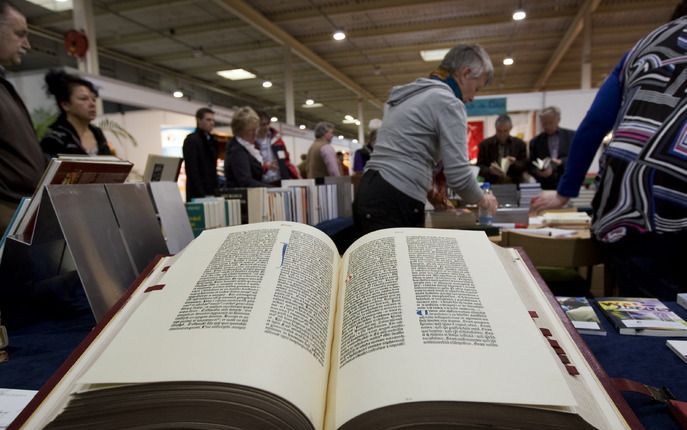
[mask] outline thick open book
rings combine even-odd
[[[578,348],[579,338],[553,297],[540,287],[541,280],[517,250],[494,247],[482,232],[424,229],[387,229],[363,236],[340,258],[334,243],[320,230],[298,223],[274,222],[206,230],[176,257],[160,260],[148,276],[138,282],[84,342],[15,422],[13,428],[131,428],[135,424],[148,428],[373,429],[405,428],[426,425],[432,428],[618,429],[637,428],[638,423],[587,350]]]

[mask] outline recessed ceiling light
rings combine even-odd
[[[338,138],[339,140],[343,140],[344,138],[344,136],[343,135],[339,135]]]
[[[344,119],[350,121],[354,121],[354,117],[348,114],[344,116]]]
[[[420,51],[420,55],[425,62],[430,62],[442,60],[448,52],[450,50],[448,49],[444,49],[424,50]]]
[[[323,104],[321,103],[317,103],[313,102],[312,104],[303,104],[302,107],[303,108],[309,109],[314,108],[319,108],[323,106]]]
[[[234,69],[230,70],[225,70],[217,71],[218,75],[226,79],[233,80],[240,80],[251,79],[256,78],[256,75],[247,71],[243,69]]]
[[[356,120],[354,121],[355,125],[359,126],[361,124],[360,120]]]
[[[357,144],[358,143],[358,139],[354,139],[350,142]]]
[[[262,86],[265,88],[269,88],[273,85],[271,81],[267,80],[265,80],[264,82],[263,80]]]
[[[272,116],[274,117],[271,117],[270,121],[273,122],[278,122],[278,118],[276,116]]]
[[[511,57],[507,57],[503,59],[503,64],[507,66],[513,65],[514,63],[514,59]]]
[[[181,91],[178,90],[173,92],[173,97],[176,98],[182,98],[184,95],[185,94]]]
[[[303,130],[307,128],[306,127],[304,124],[300,124],[302,125],[299,125],[299,129]]]
[[[315,103],[314,100],[309,98],[310,99],[305,100],[305,104],[308,105],[313,105]]]
[[[56,0],[58,1],[50,0],[26,0],[32,3],[38,5],[49,10],[57,12],[67,10],[73,8],[73,4],[72,0]]]
[[[332,36],[334,40],[340,41],[345,39],[346,38],[346,34],[341,30],[338,30],[334,32]]]
[[[512,16],[512,19],[516,21],[524,20],[526,17],[526,13],[523,9],[519,9],[515,11]]]

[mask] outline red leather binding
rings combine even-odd
[[[594,372],[604,388],[632,430],[644,430],[643,426],[623,397],[621,393],[614,385],[591,351],[572,324],[566,315],[527,255],[523,248],[519,247],[513,248],[518,252],[522,260],[533,276],[550,303],[552,308],[567,330],[591,368]]]
[[[116,303],[103,317],[62,364],[55,373],[51,376],[27,405],[7,428],[7,430],[18,430],[33,413],[36,408],[41,404],[58,383],[91,343],[95,340],[100,333],[130,298],[133,293],[143,282],[151,272],[162,256],[156,256],[146,267],[133,282],[132,284]]]

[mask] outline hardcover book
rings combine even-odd
[[[31,199],[27,209],[19,222],[16,232],[17,236],[22,236],[24,241],[31,243],[36,218],[44,188],[49,185],[56,184],[80,184],[103,183],[123,183],[134,165],[130,162],[118,159],[112,156],[80,157],[62,157],[52,158],[49,163]]]
[[[607,331],[602,328],[601,323],[595,311],[586,297],[569,297],[557,296],[556,298],[570,320],[579,333],[597,335],[607,335]]]
[[[602,298],[597,301],[599,306],[621,334],[652,336],[679,337],[687,337],[687,323],[658,299],[650,298]]]
[[[145,278],[132,287],[9,428],[182,428],[310,429],[473,428],[510,429],[617,429],[642,428],[562,313],[554,298],[539,281],[525,255],[513,249],[496,248],[482,232],[429,229],[389,229],[371,233],[356,241],[341,258],[333,241],[318,229],[299,223],[271,222],[203,231],[179,256],[161,259]]]

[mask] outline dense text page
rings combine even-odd
[[[164,289],[151,291],[99,360],[79,381],[83,384],[118,384],[169,381],[211,381],[243,384],[272,392],[294,403],[318,427],[323,420],[325,391],[331,342],[336,280],[339,257],[335,246],[323,232],[303,224],[275,222],[206,231],[193,241],[167,273]]]
[[[390,229],[369,234],[354,244],[345,254],[341,274],[334,344],[334,352],[327,410],[326,428],[337,428],[352,418],[372,409],[404,402],[446,400],[568,407],[574,405],[574,401],[545,342],[520,300],[490,242],[482,232],[423,229]]]

